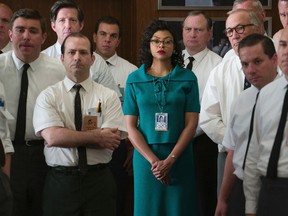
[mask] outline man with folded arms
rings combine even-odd
[[[125,139],[127,135],[121,104],[115,91],[109,89],[95,82],[89,78],[90,68],[95,59],[91,43],[87,37],[79,33],[71,33],[63,42],[61,48],[62,53],[61,58],[66,70],[66,76],[64,80],[44,90],[39,96],[36,103],[33,119],[35,131],[38,136],[42,136],[45,140],[45,147],[44,152],[47,164],[51,167],[46,179],[43,198],[44,196],[43,206],[44,216],[53,216],[57,215],[68,216],[88,216],[93,215],[110,216],[114,216],[116,212],[116,188],[114,179],[108,165],[112,157],[112,152],[118,147],[121,139]]]

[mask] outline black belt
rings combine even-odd
[[[53,167],[50,167],[51,170],[57,173],[59,173],[67,175],[76,175],[81,174],[80,170],[78,166],[57,166]],[[97,171],[102,170],[108,167],[108,163],[102,163],[100,164],[92,165],[88,165],[87,168],[88,168],[88,172],[93,172]]]
[[[276,182],[280,184],[284,184],[288,185],[288,178],[284,177],[269,178],[266,177],[266,176],[262,176],[260,177],[261,181],[267,181],[272,182],[273,180],[276,184]]]
[[[44,145],[44,140],[28,140],[30,141],[25,141],[17,142],[13,141],[13,145],[25,144],[27,146],[35,146]]]

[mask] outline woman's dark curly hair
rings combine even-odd
[[[141,64],[145,64],[145,70],[146,70],[151,67],[153,59],[153,57],[150,50],[150,41],[155,32],[160,31],[168,31],[172,34],[173,38],[174,48],[171,58],[171,63],[174,68],[177,64],[184,67],[184,63],[182,55],[182,51],[180,45],[178,44],[178,40],[176,35],[174,31],[168,24],[166,21],[158,20],[153,20],[145,30],[143,36],[140,50],[139,55],[139,59]]]

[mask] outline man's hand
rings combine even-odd
[[[221,200],[218,200],[217,206],[215,211],[215,215],[213,216],[226,216],[227,214],[227,212],[228,206],[226,202]]]
[[[103,128],[105,129],[101,129],[100,136],[101,139],[100,140],[98,144],[98,145],[100,148],[104,148],[112,150],[115,150],[119,146],[121,138],[120,135],[120,131],[116,128]]]

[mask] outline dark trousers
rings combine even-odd
[[[124,167],[124,163],[126,159],[127,155],[127,149],[125,140],[121,140],[121,142],[118,148],[113,152],[112,159],[110,163],[110,167],[115,181],[117,190],[116,213],[117,216],[123,216],[123,215],[125,204],[127,187],[128,175]]]
[[[259,195],[258,202],[257,215],[260,216],[287,216],[288,214],[288,178],[284,178],[268,179],[266,177],[262,177],[261,182],[262,180],[262,184],[261,189]]]
[[[78,171],[69,172],[59,170],[52,168],[49,171],[46,179],[43,196],[43,208],[44,216],[115,216],[116,210],[116,189],[114,180],[110,170],[107,165],[106,167],[97,170],[89,171],[85,174],[82,174]]]
[[[12,216],[12,212],[13,200],[12,194],[10,186],[10,182],[8,176],[0,170],[0,215],[3,216]]]
[[[48,168],[45,162],[45,158],[43,152],[44,147],[43,143],[38,145],[28,146],[24,143],[14,144],[14,148],[15,152],[12,156],[11,167],[11,186],[13,194],[14,199],[13,208],[13,216],[42,216],[42,195],[44,183]]]
[[[229,197],[228,205],[228,209],[227,216],[245,216],[245,199],[243,187],[243,182],[241,179],[237,178],[233,186],[231,193]]]
[[[210,216],[214,214],[216,208],[217,200],[217,165],[218,145],[213,142],[205,133],[195,138],[193,145],[194,156],[196,175],[196,182],[198,198],[199,203],[198,204],[200,212],[199,216]]]

